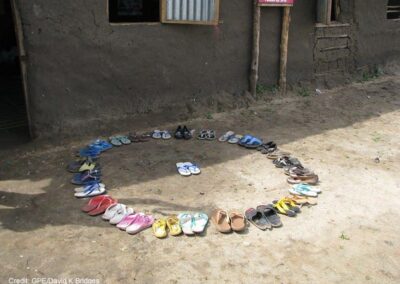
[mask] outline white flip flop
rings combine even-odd
[[[120,223],[125,216],[130,215],[135,213],[134,209],[123,205],[116,213],[111,219],[109,219],[110,224],[116,225],[116,224]]]
[[[235,135],[236,134],[232,131],[229,131],[227,132],[218,139],[220,142],[224,142],[228,141],[231,136]]]
[[[108,220],[112,219],[123,206],[125,206],[125,205],[118,203],[114,204],[113,204],[108,207],[105,212],[102,216],[102,219],[107,220]]]
[[[185,164],[184,162],[184,166],[189,170],[191,174],[196,175],[200,174],[201,172],[200,168],[195,164],[190,162],[186,162]]]
[[[209,219],[207,214],[200,212],[199,213],[195,213],[193,217],[193,223],[192,228],[193,232],[198,233],[202,233],[204,230],[207,224]]]
[[[304,188],[293,187],[288,189],[289,192],[294,195],[302,195],[312,197],[317,197],[318,195],[319,194],[315,192],[305,188]]]
[[[97,187],[93,187],[87,186],[89,187],[86,187],[85,191],[79,192],[77,192],[73,195],[78,198],[91,197],[95,196],[100,195],[106,192],[106,188],[104,187],[99,186]],[[93,184],[92,186],[94,186]]]
[[[74,189],[75,192],[84,192],[86,188],[90,186],[90,185],[86,186],[80,187]],[[105,188],[105,184],[101,183],[99,183],[99,186]]]
[[[191,174],[190,170],[185,166],[185,163],[176,163],[176,166],[178,171],[180,175],[185,176],[190,176]]]
[[[180,225],[184,234],[187,235],[194,235],[194,233],[192,229],[193,223],[193,217],[191,214],[185,213],[181,213],[176,217],[178,217]]]
[[[165,140],[171,139],[172,137],[170,133],[168,132],[170,131],[165,130],[161,132],[161,138]]]
[[[162,132],[159,130],[154,130],[152,134],[152,138],[157,139],[161,139],[162,137]]]

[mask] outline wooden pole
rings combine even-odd
[[[285,94],[286,93],[287,85],[287,80],[286,76],[287,72],[287,68],[288,48],[289,35],[290,17],[290,7],[288,7],[290,6],[284,7],[283,13],[282,28],[281,38],[280,55],[280,76],[279,85],[281,93],[281,94]]]
[[[11,0],[11,6],[13,14],[15,31],[17,41],[17,45],[19,54],[19,58],[21,73],[23,91],[25,100],[25,104],[27,116],[29,132],[31,138],[34,138],[34,134],[32,129],[30,109],[30,104],[28,95],[27,68],[27,56],[24,44],[24,37],[23,32],[22,21],[19,8],[16,0]]]
[[[250,82],[250,91],[253,96],[257,95],[256,94],[256,92],[258,77],[259,61],[260,41],[260,8],[258,5],[258,0],[253,0],[254,4],[253,11],[253,36],[252,59],[251,67]]]

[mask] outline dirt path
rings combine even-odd
[[[193,127],[212,127],[221,132],[229,128],[239,132],[256,133],[265,138],[275,140],[282,148],[290,151],[320,175],[322,194],[316,207],[304,209],[301,215],[294,219],[282,217],[284,227],[268,232],[263,232],[251,227],[243,234],[220,235],[211,224],[203,237],[170,237],[164,240],[155,239],[149,230],[136,236],[130,236],[112,227],[98,218],[91,218],[78,211],[83,202],[72,198],[72,186],[67,182],[70,177],[64,170],[65,164],[71,157],[71,149],[87,141],[77,141],[67,146],[51,148],[30,145],[0,153],[1,166],[0,173],[0,283],[7,283],[9,278],[37,277],[98,279],[104,283],[224,283],[400,283],[400,200],[398,195],[400,187],[400,93],[400,77],[386,77],[374,81],[325,92],[321,95],[303,98],[294,95],[274,100],[268,104],[220,114],[188,122]],[[104,179],[113,196],[137,209],[152,212],[157,216],[189,210],[204,210],[209,213],[214,207],[245,209],[287,194],[287,185],[284,174],[260,153],[247,151],[239,147],[215,142],[187,141],[158,141],[116,149],[104,154],[101,159],[105,175]],[[176,174],[175,163],[183,160],[195,160],[202,166],[203,174],[197,177],[183,178]]]

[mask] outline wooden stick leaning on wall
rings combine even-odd
[[[251,71],[249,83],[250,83],[250,91],[253,96],[257,95],[256,94],[257,85],[258,77],[259,62],[260,42],[260,8],[258,4],[258,0],[253,0],[254,2],[253,9],[253,39],[252,56]]]
[[[19,55],[19,58],[21,71],[23,90],[25,101],[26,110],[28,123],[29,133],[31,138],[34,138],[34,134],[32,128],[30,109],[30,104],[28,95],[27,68],[27,61],[26,63],[27,56],[26,51],[24,45],[24,40],[22,22],[19,8],[16,0],[11,0],[11,6],[13,14],[15,30]]]
[[[291,6],[283,7],[282,33],[281,35],[280,58],[280,76],[279,85],[281,94],[285,94],[286,93],[287,85],[287,64],[288,52],[289,30],[290,22],[291,18],[290,13]]]

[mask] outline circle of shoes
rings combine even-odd
[[[156,219],[153,215],[136,211],[106,193],[107,189],[102,180],[101,166],[99,161],[101,153],[116,147],[126,146],[135,143],[143,143],[148,142],[152,139],[157,140],[169,140],[173,137],[178,140],[188,140],[194,137],[196,131],[185,126],[178,126],[173,135],[167,130],[157,130],[147,133],[139,134],[135,132],[127,135],[117,135],[109,137],[108,141],[98,139],[75,153],[78,158],[67,166],[67,170],[74,174],[71,180],[72,184],[80,186],[74,189],[74,196],[78,198],[90,198],[81,210],[91,216],[97,216],[101,215],[103,220],[130,234],[136,234],[151,227],[154,235],[158,238],[165,238],[169,235],[174,236],[184,235],[191,236],[204,233],[210,217],[204,212],[185,212]],[[220,208],[216,209],[211,213],[210,218],[215,227],[220,233],[242,232],[246,230],[250,224],[261,230],[269,230],[283,226],[279,214],[294,218],[300,213],[303,206],[313,206],[317,204],[317,197],[322,191],[314,185],[319,184],[319,177],[311,169],[304,167],[300,161],[290,153],[279,149],[276,143],[272,141],[266,143],[260,138],[249,134],[243,135],[229,131],[218,138],[219,142],[224,143],[235,144],[247,149],[255,149],[272,161],[276,167],[282,169],[287,176],[287,182],[293,186],[288,189],[289,195],[272,201],[271,203],[261,204],[243,211],[239,210],[225,210]],[[201,171],[200,166],[194,162],[178,162],[175,167],[180,175],[186,177],[199,175]],[[213,129],[200,129],[197,135],[198,140],[212,141],[217,139],[217,134]]]

